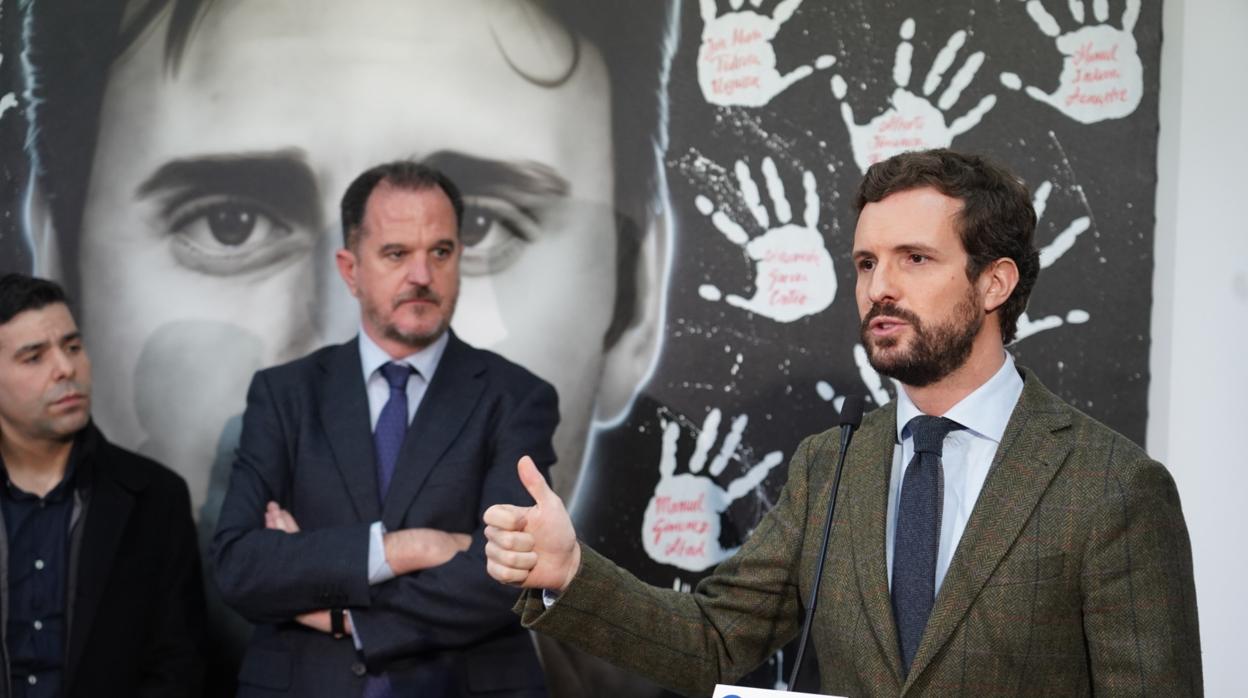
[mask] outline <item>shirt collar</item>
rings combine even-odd
[[[365,383],[385,364],[391,362],[406,363],[416,369],[426,382],[430,382],[449,341],[449,331],[445,332],[425,348],[401,358],[394,359],[375,343],[361,326],[358,336],[361,366]]]
[[[943,416],[955,421],[980,436],[1000,443],[1013,410],[1023,390],[1023,381],[1009,352],[1004,352],[1005,358],[1001,367],[991,378],[949,409]],[[898,389],[897,406],[897,443],[902,441],[904,428],[913,417],[923,414],[911,400],[904,389]]]
[[[95,427],[89,423],[85,428],[76,433],[73,442],[62,479],[43,499],[54,502],[63,499],[76,485],[76,481],[81,479],[78,475],[80,464],[94,449],[95,443]],[[36,495],[26,492],[15,485],[9,477],[7,466],[0,455],[0,471],[6,491],[16,499],[22,496],[34,499],[40,499]]]

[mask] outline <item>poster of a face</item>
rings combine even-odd
[[[1131,0],[924,3],[917,0],[853,3],[788,0],[694,0],[642,3],[559,0],[264,0],[5,1],[0,8],[1,269],[49,274],[68,285],[95,365],[95,420],[111,439],[166,463],[186,477],[207,535],[226,483],[248,382],[255,371],[355,336],[360,313],[332,266],[342,239],[337,203],[346,184],[365,167],[397,158],[427,159],[453,176],[466,194],[461,294],[452,327],[465,341],[501,353],[555,384],[561,398],[555,487],[569,502],[582,537],[651,583],[687,590],[741,543],[774,501],[800,438],[832,426],[845,395],[864,394],[870,407],[891,401],[896,388],[871,367],[861,343],[852,259],[855,187],[869,164],[905,150],[942,146],[988,154],[1016,170],[1035,193],[1042,272],[1011,351],[1061,396],[1139,442],[1146,422],[1160,35],[1160,4]],[[753,680],[770,686],[781,670],[773,665]]]

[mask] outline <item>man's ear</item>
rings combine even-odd
[[[356,270],[357,262],[355,254],[349,248],[339,248],[335,253],[335,261],[339,274],[345,283],[352,296],[358,296],[358,288],[356,282]]]
[[[991,312],[1003,305],[1010,296],[1017,285],[1019,280],[1019,272],[1016,263],[1011,258],[999,258],[988,265],[980,275],[979,284],[985,312]]]
[[[595,421],[610,422],[625,417],[635,395],[650,374],[660,352],[664,332],[668,273],[671,256],[672,237],[666,212],[659,212],[652,216],[638,251],[634,316],[619,338],[605,353],[602,377],[595,407]]]
[[[31,182],[25,204],[25,219],[24,224],[32,256],[32,272],[35,276],[60,280],[64,279],[59,239],[46,198],[43,194],[36,178],[32,175]]]

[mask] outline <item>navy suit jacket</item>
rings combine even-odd
[[[551,385],[495,354],[470,347],[452,335],[405,438],[385,502],[379,500],[368,405],[357,341],[324,348],[294,362],[257,372],[250,387],[239,448],[213,543],[217,578],[225,601],[258,626],[245,652],[239,676],[239,696],[360,696],[366,672],[387,672],[397,695],[545,695],[543,676],[530,639],[509,610],[517,593],[486,576],[482,513],[495,503],[532,504],[515,471],[518,458],[529,454],[544,471],[556,460],[551,441],[558,419],[557,396]],[[472,534],[471,547],[445,564],[370,586],[367,579],[369,525],[381,519],[387,530],[422,527]],[[296,614],[331,607],[349,608],[363,651],[357,652],[351,638],[338,639],[295,623]],[[264,508],[271,499],[292,513],[302,530],[294,534],[264,529]]]

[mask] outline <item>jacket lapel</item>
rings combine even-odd
[[[400,451],[394,475],[382,511],[382,520],[387,528],[393,530],[401,527],[404,515],[432,470],[463,429],[473,412],[485,386],[485,365],[471,348],[451,333],[445,351],[409,428]]]
[[[380,516],[380,508],[375,460],[369,417],[369,404],[361,367],[357,338],[328,352],[322,360],[323,380],[318,397],[322,427],[332,450],[334,460],[340,471],[348,493],[360,521],[377,521]]]
[[[848,455],[847,472],[854,472],[850,520],[852,535],[852,550],[859,588],[867,617],[882,651],[899,684],[901,659],[896,628],[891,606],[886,563],[886,523],[889,481],[896,437],[896,422],[895,405],[881,407],[875,418],[866,422],[856,436]]]
[[[121,469],[100,467],[98,461],[88,464],[84,458],[82,473],[89,492],[85,507],[85,513],[76,525],[82,527],[82,536],[78,551],[78,560],[70,566],[76,573],[69,619],[69,636],[67,640],[65,673],[67,689],[80,662],[96,614],[103,599],[104,581],[110,578],[114,560],[134,504],[134,493],[147,484]],[[108,459],[108,449],[98,440],[87,459]]]
[[[908,684],[917,678],[949,639],[970,608],[986,582],[1018,537],[1073,444],[1069,432],[1061,433],[1071,424],[1066,404],[1044,388],[1030,371],[1023,369],[1025,384],[1019,402],[1010,419],[993,464],[947,572],[910,672]]]

